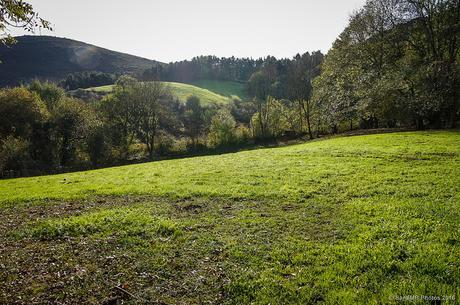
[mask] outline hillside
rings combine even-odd
[[[203,80],[199,80],[201,81],[196,81],[189,84],[206,89],[221,95],[231,97],[235,97],[244,100],[248,98],[248,96],[246,92],[245,83],[232,81],[225,81]]]
[[[176,97],[181,101],[185,103],[188,97],[194,95],[198,97],[203,105],[218,104],[224,104],[229,102],[229,96],[224,96],[215,92],[196,86],[188,84],[172,82],[164,82],[171,90],[172,94]],[[107,86],[96,87],[85,89],[85,91],[93,92],[103,94],[107,94],[113,91],[113,85],[109,85]]]
[[[18,43],[10,47],[0,46],[0,59],[2,62],[0,65],[0,86],[13,85],[35,78],[54,80],[60,80],[68,74],[73,72],[88,71],[97,71],[111,73],[131,73],[140,72],[150,67],[156,63],[155,61],[131,55],[113,51],[70,39],[47,36],[21,36],[16,38]]]
[[[458,221],[460,213],[460,132],[439,131],[398,133],[335,138],[286,147],[248,151],[222,155],[163,161],[75,173],[0,181],[0,254],[2,261],[0,276],[0,302],[45,303],[115,302],[173,304],[397,304],[397,296],[444,296],[457,299],[460,276]]]

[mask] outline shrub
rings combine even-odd
[[[237,142],[236,127],[236,122],[230,112],[226,109],[222,109],[212,118],[211,123],[209,138],[210,145],[213,147],[223,147],[228,146]]]
[[[7,170],[19,170],[24,167],[24,163],[26,163],[30,160],[29,155],[29,142],[25,140],[20,138],[16,138],[12,136],[8,136],[7,138],[1,141],[0,146],[0,171]]]

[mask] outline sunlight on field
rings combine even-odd
[[[2,290],[14,295],[15,286],[5,286],[5,277],[21,279],[21,284],[31,287],[29,296],[44,298],[48,288],[63,280],[66,284],[64,291],[78,299],[85,299],[87,291],[94,291],[94,298],[102,299],[110,295],[112,281],[126,282],[130,291],[142,299],[184,304],[210,301],[235,304],[306,304],[320,301],[345,304],[394,303],[397,295],[457,295],[460,276],[458,221],[460,217],[460,132],[408,132],[400,133],[336,138],[281,148],[255,150],[223,155],[157,162],[76,173],[0,181],[4,245],[10,252],[0,280]],[[51,276],[56,269],[46,263],[51,257],[62,274],[61,279]],[[26,273],[36,269],[49,277],[38,278]],[[76,283],[73,273],[85,269]],[[12,266],[28,271],[19,275]],[[34,261],[23,260],[34,255]]]

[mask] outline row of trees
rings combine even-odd
[[[251,58],[239,58],[231,57],[227,58],[223,57],[221,58],[214,56],[200,56],[187,60],[165,64],[160,63],[145,71],[140,75],[140,79],[145,80],[158,80],[184,82],[191,82],[204,79],[209,80],[236,81],[240,81],[244,82],[248,80],[251,74],[258,70],[265,63],[273,58],[269,56],[264,59],[260,58],[255,60]]]
[[[419,129],[427,127],[440,128],[449,128],[454,126],[460,115],[459,81],[460,0],[368,0],[363,8],[352,15],[348,26],[336,41],[327,55],[322,68],[322,74],[314,83],[314,99],[326,124],[333,130],[345,122],[359,122],[362,128],[382,127],[413,126]]]
[[[4,118],[0,123],[0,171],[9,170],[23,170],[23,174],[45,172],[60,168],[69,169],[93,168],[145,159],[152,160],[158,156],[187,154],[219,149],[226,149],[250,144],[260,140],[266,141],[282,137],[302,134],[306,130],[304,105],[299,100],[277,99],[268,95],[265,99],[259,98],[244,102],[239,100],[233,101],[227,105],[211,105],[203,106],[198,98],[194,96],[189,97],[185,103],[178,101],[171,93],[167,85],[161,82],[141,82],[129,76],[122,76],[116,83],[114,93],[101,99],[88,102],[67,96],[63,89],[53,84],[36,81],[26,87],[9,88],[0,90],[0,115]]]
[[[85,103],[65,96],[65,92],[57,86],[45,83],[34,82],[29,88],[21,87],[0,90],[0,112],[2,119],[0,123],[0,169],[18,169],[45,170],[72,163],[78,156],[82,141],[90,138],[92,127],[97,124],[96,115]]]
[[[171,93],[167,85],[161,82],[141,82],[129,76],[122,76],[117,81],[114,93],[100,100],[84,101],[67,96],[64,90],[54,84],[36,81],[25,87],[8,88],[0,90],[0,138],[0,170],[25,170],[31,173],[46,172],[59,168],[78,169],[124,163],[146,158],[151,160],[160,155],[179,155],[206,149],[213,149],[248,143],[250,131],[234,118],[232,112],[244,118],[242,108],[236,103],[225,106],[212,105],[203,107],[196,96],[189,97],[186,103],[179,102]]]
[[[67,90],[75,90],[81,88],[86,88],[95,87],[114,84],[118,76],[113,74],[101,72],[91,71],[85,71],[79,72],[72,73],[66,76],[66,78],[62,80],[59,84],[59,86]]]
[[[292,59],[282,58],[284,59],[278,59],[272,56],[257,59],[247,58],[224,57],[220,58],[215,56],[202,56],[196,57],[191,60],[187,60],[165,64],[158,64],[146,70],[137,78],[148,81],[155,80],[185,82],[191,82],[201,80],[215,80],[228,81],[247,82],[253,74],[261,70],[265,71],[270,78],[270,81],[286,82],[293,67],[293,61],[299,65],[302,61],[309,60],[311,56],[315,60],[320,62],[324,55],[317,51],[312,54],[306,53],[302,55],[298,54]]]

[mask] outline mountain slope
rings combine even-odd
[[[47,36],[21,36],[16,38],[18,42],[14,45],[10,47],[0,46],[0,59],[2,62],[0,65],[0,86],[15,85],[36,78],[54,80],[60,79],[73,72],[88,71],[98,71],[110,73],[133,73],[140,72],[156,63],[155,61],[123,53],[113,51],[70,39]]]

